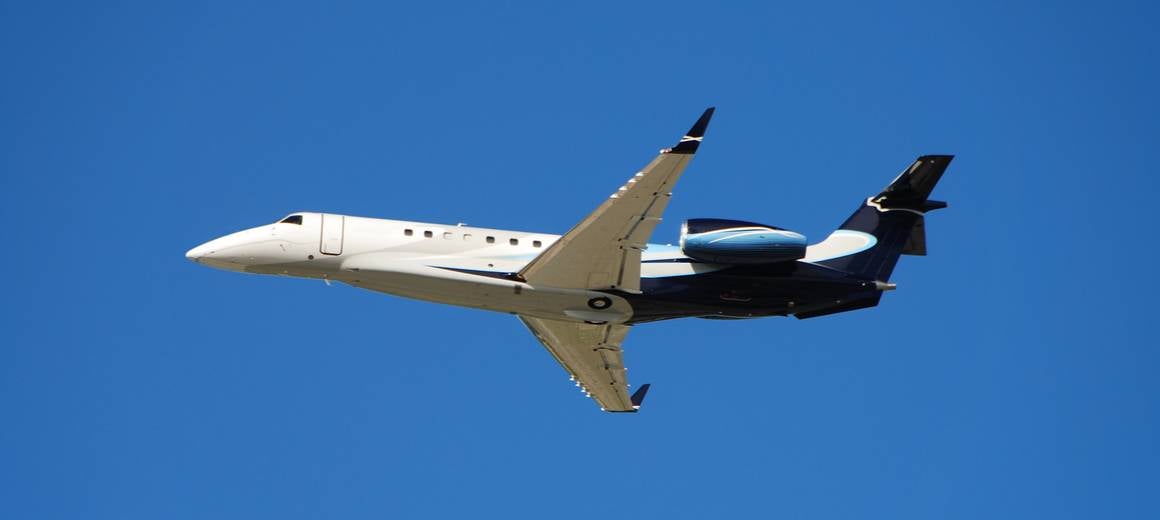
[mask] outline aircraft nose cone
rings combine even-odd
[[[206,243],[198,246],[191,249],[185,253],[185,257],[190,261],[199,262],[202,257],[206,256],[210,252],[206,246]]]

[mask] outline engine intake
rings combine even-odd
[[[733,264],[761,264],[796,260],[805,257],[806,238],[799,233],[771,226],[743,221],[719,219],[688,219],[682,226],[680,242],[681,251],[689,257],[703,262]]]

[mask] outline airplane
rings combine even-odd
[[[633,325],[678,318],[739,319],[787,315],[805,319],[877,306],[884,292],[896,288],[888,279],[901,255],[926,255],[925,214],[948,205],[928,198],[954,156],[926,155],[919,157],[878,194],[868,197],[836,231],[811,246],[803,235],[787,229],[745,221],[710,218],[692,218],[682,224],[678,246],[647,243],[671,197],[673,187],[700,146],[714,109],[709,107],[675,146],[665,149],[564,235],[296,211],[280,220],[211,240],[188,251],[185,257],[199,264],[232,271],[320,279],[393,295],[516,315],[586,394],[606,412],[638,412],[650,385],[646,384],[630,394],[621,345]]]

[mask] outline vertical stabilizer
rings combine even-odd
[[[823,242],[810,247],[804,260],[855,274],[868,279],[887,281],[901,254],[926,255],[926,241],[924,216],[927,212],[946,207],[945,202],[929,200],[929,196],[953,158],[949,155],[930,155],[920,157],[879,194],[869,198],[833,233]]]

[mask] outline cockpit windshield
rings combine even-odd
[[[280,221],[280,223],[285,223],[298,225],[302,225],[303,221],[303,215],[291,215]]]

